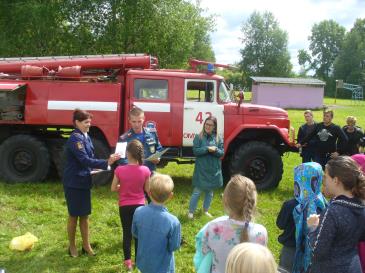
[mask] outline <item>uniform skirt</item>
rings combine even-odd
[[[76,188],[64,187],[65,198],[66,200],[69,215],[74,217],[79,216],[86,216],[91,214],[91,190],[89,189],[82,189]]]

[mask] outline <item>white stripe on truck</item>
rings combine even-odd
[[[138,102],[133,102],[134,105],[142,109],[143,111],[148,112],[170,112],[170,103],[162,103]]]
[[[116,102],[109,102],[87,101],[55,101],[52,100],[48,101],[48,110],[73,110],[77,108],[84,110],[91,111],[113,111],[113,112],[117,111],[118,107],[118,103]]]

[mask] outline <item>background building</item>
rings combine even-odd
[[[251,77],[252,81],[252,103],[257,104],[273,106],[284,108],[311,109],[323,107],[324,90],[325,82],[317,79],[305,78],[288,78],[266,77]]]

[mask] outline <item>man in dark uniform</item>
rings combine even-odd
[[[356,117],[352,116],[348,116],[346,120],[347,125],[342,128],[344,132],[347,136],[348,138],[348,142],[346,146],[345,154],[350,156],[359,153],[359,148],[362,143],[361,143],[364,136],[364,134],[361,128],[355,125],[357,120]]]
[[[128,118],[131,128],[127,132],[120,136],[119,142],[129,142],[134,139],[138,139],[143,145],[144,149],[144,158],[146,159],[157,151],[161,151],[162,147],[159,141],[156,129],[153,123],[147,125],[147,127],[143,127],[144,120],[145,118],[143,110],[137,107],[134,107],[130,110]],[[145,160],[143,164],[150,169],[151,173],[156,170],[156,164],[158,164],[160,160],[156,159],[154,160]],[[119,162],[120,166],[128,163],[126,158],[122,158]]]
[[[315,130],[300,141],[298,146],[301,147],[305,144],[309,142],[312,138],[316,138],[318,142],[314,161],[320,164],[324,170],[325,166],[330,158],[335,157],[344,153],[348,140],[347,136],[339,126],[332,123],[333,115],[333,110],[326,110],[323,114],[323,122],[316,124]]]
[[[297,142],[300,143],[303,139],[305,137],[311,133],[315,129],[316,125],[316,124],[313,119],[313,114],[311,110],[307,110],[304,112],[304,116],[306,123],[302,125],[299,129],[297,138]],[[315,157],[316,148],[317,140],[314,138],[310,139],[307,144],[303,145],[300,154],[302,158],[302,163],[314,161]]]

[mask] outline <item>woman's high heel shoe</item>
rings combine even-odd
[[[78,254],[72,254],[69,246],[68,251],[68,253],[70,257],[74,258],[78,257]]]
[[[84,247],[82,247],[82,254],[90,256],[96,256],[96,253],[94,252],[89,252],[84,249]]]

